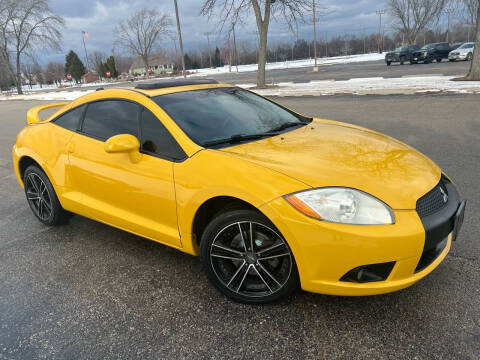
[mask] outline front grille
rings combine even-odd
[[[446,188],[444,184],[445,178],[444,180],[443,176],[438,185],[436,186],[429,192],[417,200],[416,206],[416,210],[420,218],[428,216],[435,213],[443,208],[447,205],[447,201],[445,201],[445,197],[448,201],[448,193]]]

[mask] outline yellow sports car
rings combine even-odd
[[[286,296],[299,287],[307,291],[339,295],[374,295],[398,290],[413,284],[434,270],[448,253],[462,223],[465,206],[452,182],[434,162],[405,144],[374,131],[350,124],[303,116],[272,101],[240,88],[210,80],[177,80],[140,84],[133,88],[98,90],[69,103],[33,107],[27,114],[28,125],[19,134],[13,149],[14,170],[35,216],[46,225],[62,224],[73,212],[201,257],[208,278],[222,293],[235,300],[253,304],[266,303]],[[39,118],[39,112],[51,107],[60,108],[45,120]]]

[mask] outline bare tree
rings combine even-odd
[[[480,80],[480,0],[476,0],[477,4],[476,3],[477,8],[476,23],[475,45],[475,49],[471,63],[470,69],[465,79],[468,80]]]
[[[22,93],[21,61],[23,56],[26,52],[32,53],[37,50],[41,49],[54,48],[59,49],[62,37],[61,30],[64,25],[64,20],[51,11],[48,0],[1,0],[0,5],[0,54],[6,63],[8,69],[15,81],[18,94]]]
[[[61,85],[62,80],[64,79],[65,73],[64,68],[64,64],[56,62],[49,62],[46,67],[44,74],[45,81],[48,83],[54,83],[58,85]]]
[[[476,0],[462,0],[462,1],[465,11],[467,19],[466,19],[468,23],[472,26],[476,24],[477,20],[477,15],[480,1]]]
[[[144,8],[138,11],[128,18],[120,22],[116,30],[117,37],[116,42],[122,47],[134,55],[142,57],[146,70],[149,68],[149,56],[154,52],[162,37],[168,36],[170,32],[171,20],[169,14],[160,14],[157,10]]]
[[[410,44],[415,44],[417,40],[418,35],[424,31],[426,27],[436,22],[437,22],[449,0],[388,0],[387,4],[390,15],[393,17],[399,31],[404,34],[406,41]]]
[[[207,15],[210,19],[218,8],[222,21],[221,28],[225,25],[242,23],[251,12],[253,10],[255,17],[258,33],[258,62],[257,85],[259,87],[265,86],[265,71],[267,51],[267,38],[270,20],[281,16],[286,22],[292,32],[294,32],[296,22],[304,21],[304,14],[308,13],[311,5],[311,0],[204,0],[200,14]]]
[[[90,54],[90,62],[94,67],[98,74],[101,74],[101,67],[102,63],[106,60],[107,56],[103,52],[99,51],[95,51],[91,56]]]

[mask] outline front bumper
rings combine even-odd
[[[385,62],[399,62],[400,60],[399,55],[397,54],[387,54],[385,57]]]
[[[414,61],[418,62],[420,61],[424,61],[428,59],[429,55],[425,55],[422,53],[414,53],[411,60]]]
[[[324,222],[308,218],[289,205],[282,197],[264,205],[260,208],[274,223],[289,243],[297,264],[302,289],[312,292],[332,295],[353,296],[373,295],[391,292],[405,288],[420,280],[436,268],[450,251],[453,228],[434,244],[440,244],[437,253],[419,268],[422,257],[425,261],[426,245],[426,233],[422,221],[415,210],[394,210],[396,224],[370,226],[337,224]],[[339,280],[346,274],[355,268],[370,264],[396,262],[386,280],[362,283],[349,282]]]
[[[467,53],[461,54],[463,53],[459,53],[457,54],[449,54],[448,59],[451,60],[466,60],[467,56]]]

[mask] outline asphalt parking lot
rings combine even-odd
[[[359,124],[391,135],[415,147],[433,159],[455,180],[461,193],[468,201],[464,225],[460,237],[443,263],[429,276],[410,288],[396,293],[372,297],[351,298],[318,295],[300,292],[284,303],[266,306],[246,306],[229,301],[213,288],[204,276],[198,259],[153,242],[78,216],[73,217],[67,225],[56,228],[43,227],[32,215],[13,174],[10,153],[17,132],[24,126],[27,108],[44,102],[22,101],[4,101],[0,106],[0,359],[133,359],[185,358],[306,359],[480,359],[480,264],[479,223],[480,197],[478,192],[480,168],[480,98],[475,95],[419,95],[415,96],[343,96],[280,98],[280,102],[307,114]]]

